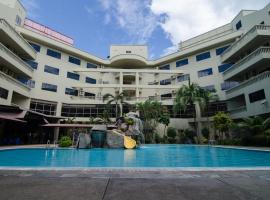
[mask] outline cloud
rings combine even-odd
[[[172,52],[177,50],[177,44],[181,41],[188,39],[228,23],[232,20],[241,9],[260,9],[268,3],[268,0],[257,0],[255,5],[253,0],[187,0],[152,0],[150,7],[151,11],[157,16],[161,16],[164,15],[163,20],[159,20],[159,24],[166,34],[172,43],[172,47],[170,47],[164,50],[164,54],[172,53]]]
[[[38,19],[39,17],[39,10],[40,8],[38,0],[21,0],[21,2],[25,8],[27,12],[27,17],[33,19]]]
[[[151,0],[118,0],[114,1],[108,0],[100,0],[100,2],[105,12],[106,12],[104,22],[105,24],[114,23],[127,33],[130,37],[132,41],[129,43],[139,43],[141,44],[146,43],[151,36],[155,29],[158,25],[158,15],[153,14],[151,10],[150,11]]]

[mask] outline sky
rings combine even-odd
[[[265,7],[270,0],[67,0],[21,0],[28,13],[27,17],[71,37],[75,40],[75,47],[88,52],[99,57],[106,58],[109,54],[109,49],[111,44],[144,44],[148,46],[149,54],[149,59],[155,59],[177,51],[178,43],[228,23],[243,9],[252,10],[257,10]]]

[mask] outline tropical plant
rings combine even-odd
[[[193,113],[194,123],[195,132],[196,132],[199,139],[199,134],[197,129],[196,116],[198,116],[200,115],[200,111],[205,109],[207,103],[205,99],[205,96],[207,95],[204,94],[206,90],[202,89],[198,84],[194,83],[190,83],[190,80],[188,85],[184,85],[180,88],[178,89],[176,93],[176,97],[174,101],[174,105],[173,107],[175,112],[176,112],[182,109],[185,113],[188,107],[193,107],[195,104],[195,113]]]
[[[147,142],[153,142],[154,138],[154,133],[156,129],[158,123],[162,112],[162,106],[160,102],[154,101],[149,99],[144,102],[137,103],[136,105],[136,109],[140,112],[140,116],[143,118],[144,122],[143,129],[143,133],[145,134]]]
[[[258,116],[254,116],[256,117],[252,117],[244,118],[242,122],[238,123],[238,127],[244,130],[254,136],[255,135],[263,134],[267,134],[269,132],[270,128],[270,118],[269,118],[265,120],[262,117]]]
[[[230,127],[232,126],[233,122],[229,115],[226,113],[222,112],[218,112],[214,117],[214,126],[217,131],[218,131],[218,135],[219,139],[223,139],[224,141],[226,134],[227,133],[228,133]]]
[[[127,95],[123,92],[120,92],[122,93],[115,95],[111,95],[113,94],[108,93],[103,96],[103,102],[107,101],[107,106],[109,106],[113,104],[115,104],[116,119],[117,118],[119,117],[118,107],[120,107],[120,116],[122,116],[123,115],[122,110],[123,103],[124,104],[128,105],[128,103],[124,101],[124,99],[126,96]]]
[[[159,116],[158,122],[164,125],[164,134],[165,136],[167,126],[170,124],[170,116],[167,110],[168,109],[163,109],[163,112],[160,113],[160,118]]]
[[[59,146],[62,147],[70,147],[72,145],[72,141],[70,137],[68,136],[64,136],[60,138],[62,139],[59,140]]]

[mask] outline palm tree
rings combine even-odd
[[[178,89],[176,93],[176,97],[174,101],[174,111],[176,112],[180,110],[184,110],[182,111],[186,112],[187,108],[195,105],[195,113],[193,113],[194,121],[195,131],[197,134],[197,135],[199,139],[199,134],[197,128],[196,120],[196,116],[200,116],[200,112],[202,109],[203,111],[206,106],[207,102],[205,98],[205,90],[201,88],[198,84],[194,83],[190,83],[190,80],[188,85],[184,85],[180,88]]]
[[[239,123],[238,122],[238,127],[246,131],[250,134],[252,135],[256,135],[263,134],[270,129],[270,118],[267,118],[265,121],[262,117],[258,116],[254,116],[256,117],[250,117],[243,119],[243,121]]]
[[[128,104],[128,103],[124,101],[124,99],[126,95],[124,92],[120,92],[122,93],[115,95],[115,96],[109,93],[105,94],[103,97],[103,102],[107,101],[107,105],[110,106],[111,104],[115,104],[116,118],[118,118],[118,114],[119,114],[118,110],[118,106],[120,106],[120,115],[121,117],[123,113],[122,109],[122,105],[125,104],[129,105]]]

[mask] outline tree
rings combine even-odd
[[[164,137],[166,133],[166,129],[167,127],[170,123],[170,116],[166,108],[166,110],[165,110],[164,108],[163,112],[161,112],[158,122],[164,125]]]
[[[122,105],[125,104],[129,104],[123,100],[126,96],[127,95],[123,92],[122,92],[119,94],[115,95],[115,96],[109,93],[105,94],[103,97],[103,102],[107,101],[107,106],[110,106],[111,104],[115,104],[116,119],[117,118],[119,117],[118,106],[120,106],[120,115],[121,117],[123,113],[122,112]]]
[[[262,117],[258,116],[254,116],[256,117],[250,117],[243,119],[243,121],[239,123],[238,122],[238,127],[247,132],[253,136],[256,135],[263,134],[269,131],[270,127],[270,118],[267,118],[265,121]]]
[[[230,127],[231,127],[233,122],[229,115],[226,113],[222,112],[218,112],[214,117],[214,126],[217,131],[218,129],[219,135],[218,134],[219,138],[220,139],[222,135],[222,139],[225,139],[225,136],[227,132],[228,132]]]
[[[204,95],[205,90],[201,88],[198,84],[192,83],[190,85],[190,80],[188,85],[184,85],[180,88],[178,89],[176,93],[176,97],[174,101],[174,105],[173,107],[175,112],[176,112],[182,109],[185,113],[188,107],[193,107],[195,104],[195,113],[193,113],[194,123],[195,129],[196,134],[197,132],[197,136],[199,139],[199,134],[197,128],[196,120],[196,116],[198,116],[200,115],[200,111],[204,109],[206,106],[205,93]]]
[[[162,112],[162,104],[159,102],[148,99],[144,102],[137,103],[136,106],[136,111],[137,109],[140,113],[140,116],[143,118],[144,122],[143,131],[145,135],[147,140],[151,142],[154,140],[154,133],[156,129],[158,123]]]

